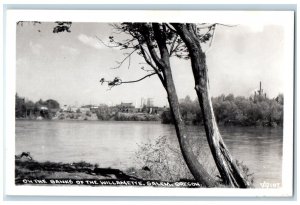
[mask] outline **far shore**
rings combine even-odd
[[[63,113],[58,113],[53,116],[50,118],[43,117],[39,116],[29,116],[25,118],[17,118],[16,116],[16,120],[38,120],[36,121],[43,120],[49,120],[62,121],[66,120],[75,121],[161,121],[161,119],[160,115],[156,114],[142,113],[124,113],[120,112],[115,114],[116,115],[107,116],[104,118],[99,118],[96,113],[87,113],[89,114],[83,113],[61,112]]]
[[[18,121],[84,121],[86,122],[91,121],[95,122],[97,121],[102,122],[100,121],[107,122],[112,122],[116,121],[121,122],[155,122],[163,124],[167,124],[172,125],[172,123],[164,123],[157,119],[153,120],[138,120],[134,119],[122,120],[116,120],[112,118],[113,119],[102,120],[93,118],[81,119],[83,118],[73,119],[69,118],[61,119],[56,118],[50,119],[44,118],[40,119],[34,118],[15,118],[17,122]],[[218,123],[218,126],[221,127],[252,127],[271,128],[283,128],[283,126],[281,125],[274,125],[270,126],[268,125],[264,125],[261,123],[254,125],[245,125],[225,123]],[[194,124],[190,122],[186,122],[186,125],[189,126],[199,126],[204,124]]]

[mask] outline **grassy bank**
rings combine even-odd
[[[43,162],[34,161],[28,152],[23,152],[21,155],[15,156],[15,185],[34,184],[50,184],[73,185],[90,185],[94,186],[98,185],[111,186],[142,186],[165,187],[176,187],[199,188],[204,186],[193,180],[181,179],[183,180],[175,181],[151,180],[151,171],[147,166],[141,169],[131,168],[124,171],[124,172],[118,169],[108,168],[99,168],[97,164],[91,164],[83,161],[79,162],[71,163]],[[76,182],[82,182],[79,184]]]
[[[99,168],[97,164],[93,164],[82,161],[80,162],[68,163],[50,162],[48,161],[44,162],[40,162],[33,160],[29,153],[24,152],[20,155],[15,157],[15,180],[16,184],[22,184],[23,179],[31,180],[56,179],[70,179],[75,180],[80,179],[99,180],[108,179],[131,180],[137,180],[137,177],[131,176],[118,169],[106,168]]]
[[[161,186],[159,182],[168,183],[173,183],[173,185],[179,182],[183,182],[183,187],[204,187],[200,184],[193,186],[186,186],[186,183],[198,183],[194,179],[187,167],[179,148],[177,144],[170,143],[169,138],[165,136],[155,139],[155,142],[151,143],[142,144],[136,153],[136,157],[131,167],[125,170],[121,170],[116,168],[100,168],[98,164],[93,164],[82,161],[80,162],[67,163],[53,162],[38,162],[27,152],[23,152],[22,154],[15,156],[15,180],[16,184],[24,184],[23,180],[76,180],[109,180],[113,184],[110,180],[122,180],[145,183],[142,186]],[[199,161],[209,172],[212,177],[218,182],[218,187],[225,187],[223,184],[212,158],[208,153],[200,149],[202,145],[198,143],[193,143],[192,149],[198,157],[200,155]],[[254,184],[254,179],[253,174],[246,165],[236,160],[237,165],[246,179],[250,184]]]

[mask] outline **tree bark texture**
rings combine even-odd
[[[219,131],[215,118],[213,110],[212,103],[209,91],[208,78],[207,68],[206,61],[206,56],[201,47],[199,39],[196,34],[196,29],[194,24],[180,24],[174,23],[173,26],[176,30],[186,45],[188,49],[191,60],[192,69],[194,77],[195,83],[195,88],[198,98],[202,113],[204,125],[205,130],[207,139],[214,159],[219,172],[224,184],[228,185],[232,187],[246,188],[250,186],[248,181],[245,178],[241,172],[226,146]]]

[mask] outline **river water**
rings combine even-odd
[[[30,152],[34,159],[38,161],[71,162],[85,161],[92,163],[97,163],[102,167],[110,167],[124,169],[131,167],[140,166],[135,164],[136,153],[140,150],[141,146],[146,143],[150,144],[155,142],[159,137],[164,136],[168,138],[168,143],[178,146],[174,127],[171,125],[164,125],[159,122],[137,122],[103,121],[38,121],[16,120],[16,155],[24,151]],[[220,131],[229,150],[234,157],[249,167],[250,173],[254,173],[254,177],[255,187],[260,187],[260,183],[281,183],[282,145],[283,132],[282,128],[235,127],[220,127]],[[188,129],[193,141],[201,145],[201,148],[204,152],[209,153],[209,151],[203,128],[199,126],[189,126]],[[213,161],[209,154],[207,154],[208,161]]]

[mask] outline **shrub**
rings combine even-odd
[[[161,115],[161,122],[164,124],[173,124],[174,122],[173,118],[170,111],[164,111]]]
[[[242,172],[242,173],[245,178],[250,184],[250,186],[253,186],[254,182],[254,173],[250,173],[250,171],[248,167],[241,161],[236,160],[236,164]]]
[[[143,167],[148,167],[151,171],[142,171],[132,170],[130,171],[136,173],[136,177],[142,178],[146,180],[155,180],[170,181],[189,180],[193,180],[193,177],[190,172],[184,160],[177,141],[173,141],[169,138],[165,136],[157,138],[155,142],[151,143],[142,144],[139,149],[136,153],[136,158],[137,164],[139,164]],[[197,143],[193,143],[193,150],[196,155],[201,157],[202,164],[216,177],[216,170],[211,163],[207,159],[208,155],[202,151],[201,146]]]
[[[86,111],[86,115],[89,117],[91,117],[91,112],[90,111]]]

